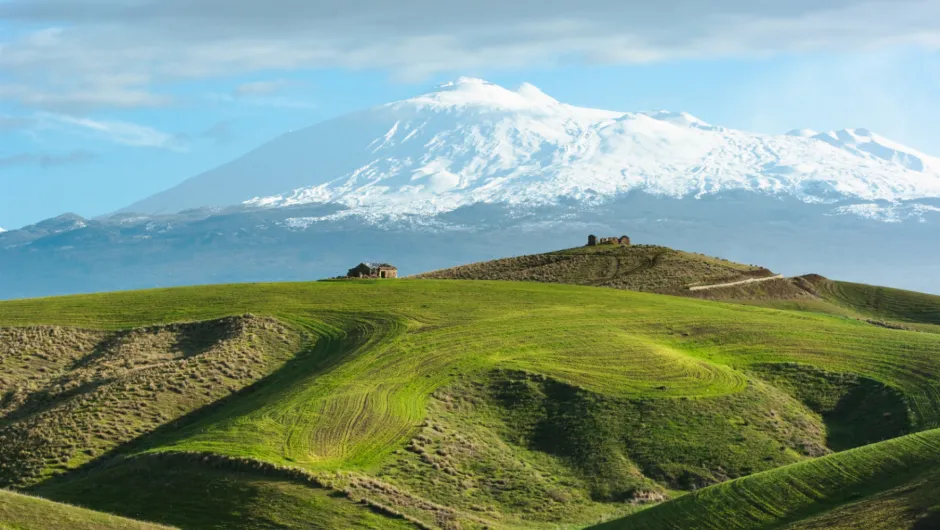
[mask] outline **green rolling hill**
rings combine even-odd
[[[684,521],[704,521],[736,509],[756,527],[786,524],[824,525],[827,517],[862,517],[874,511],[911,524],[929,524],[932,505],[916,486],[940,463],[935,431],[940,425],[940,335],[881,327],[839,314],[787,310],[595,287],[612,281],[583,254],[573,251],[531,266],[534,281],[369,280],[211,286],[0,302],[0,484],[54,500],[137,519],[188,528],[581,528],[606,521],[637,529],[679,506]],[[618,270],[627,263],[653,263],[615,281],[670,294],[691,284],[727,283],[772,275],[768,270],[652,247],[627,247],[643,255],[615,258]],[[752,489],[774,501],[775,518],[752,517],[735,493]],[[582,286],[540,282],[546,266],[589,279]],[[783,495],[804,485],[818,492],[804,497]],[[796,286],[800,300],[821,297]],[[917,516],[899,515],[908,504]]]

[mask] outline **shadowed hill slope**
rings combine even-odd
[[[598,530],[643,528],[648,530],[669,529],[679,530],[708,529],[716,530],[778,528],[788,524],[787,528],[830,528],[840,525],[855,528],[917,528],[926,517],[934,517],[930,510],[936,503],[937,488],[934,482],[940,475],[940,430],[932,430],[850,450],[811,461],[795,464],[703,489],[620,520],[597,526]],[[892,496],[910,501],[904,507],[909,513],[885,505]],[[867,519],[881,511],[880,516]]]
[[[812,459],[849,446],[940,426],[940,336],[886,329],[842,318],[610,289],[518,282],[366,281],[226,285],[0,302],[0,325],[16,348],[0,352],[10,368],[8,386],[35,385],[0,422],[25,455],[29,430],[15,426],[49,417],[45,432],[69,452],[33,458],[27,468],[0,468],[3,479],[53,499],[187,527],[238,526],[236,513],[244,515],[243,528],[331,526],[348,519],[363,527],[412,526],[438,528],[538,528],[575,527],[621,516],[686,491]],[[66,425],[100,415],[103,438],[68,438]],[[143,410],[121,404],[147,403]]]
[[[58,529],[81,530],[169,530],[170,527],[128,519],[29,496],[7,491],[0,490],[0,528],[14,530],[41,530]]]

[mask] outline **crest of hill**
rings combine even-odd
[[[530,281],[609,287],[628,290],[714,299],[759,298],[789,299],[809,296],[804,290],[763,267],[738,263],[723,259],[652,245],[601,245],[575,248],[547,253],[500,259],[420,274],[415,278],[436,279]]]

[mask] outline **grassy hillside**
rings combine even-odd
[[[298,348],[298,340],[288,329],[274,320],[254,317],[232,317],[203,322],[157,326],[114,332],[73,329],[51,326],[0,329],[0,470],[0,485],[23,487],[83,464],[162,425],[238,391],[280,365]]]
[[[763,296],[753,296],[752,292],[745,296],[728,296],[724,298],[748,304],[791,310],[812,312],[842,316],[889,328],[912,330],[935,333],[940,333],[940,296],[884,287],[831,280],[818,275],[807,275],[785,280],[805,291],[810,296],[796,299],[785,299]]]
[[[581,247],[549,253],[494,260],[421,274],[415,278],[437,279],[510,280],[600,286],[639,291],[710,298],[717,298],[711,290],[690,291],[690,287],[739,282],[775,276],[772,272],[762,267],[740,264],[717,258],[650,245],[603,245],[591,247]],[[805,292],[786,281],[776,281],[766,284],[760,283],[760,289],[772,293],[777,298],[797,298],[805,296]],[[756,289],[758,283],[731,287],[719,292],[721,298],[733,298],[738,291]]]
[[[17,351],[1,352],[8,392],[25,384],[30,390],[3,409],[4,444],[19,448],[0,469],[2,479],[48,497],[126,515],[188,527],[291,527],[303,521],[326,529],[348,519],[366,528],[387,524],[452,528],[574,527],[624,515],[686,491],[812,459],[842,448],[940,426],[940,336],[881,328],[842,318],[608,289],[520,282],[400,280],[214,286],[0,302],[0,323]],[[22,468],[12,464],[30,449],[28,425],[39,425],[62,452],[34,457]],[[97,436],[71,436],[98,428]]]
[[[926,324],[940,326],[940,296],[883,287],[829,280],[818,276],[810,276],[809,278],[821,298],[829,302],[867,316],[891,321]]]
[[[811,461],[795,464],[703,489],[620,520],[596,526],[600,529],[641,528],[652,530],[661,529],[741,529],[778,528],[789,523],[788,528],[804,528],[861,527],[902,528],[930,524],[930,518],[936,518],[931,509],[937,503],[935,479],[940,477],[940,430],[932,430],[850,450]],[[892,500],[903,505],[902,509],[891,505]]]
[[[940,296],[887,288],[829,280],[817,275],[788,278],[779,277],[765,268],[652,245],[602,245],[482,262],[416,275],[415,278],[437,279],[525,281],[597,286],[715,300],[731,301],[760,306],[843,316],[889,327],[940,333]]]
[[[45,530],[57,528],[75,530],[157,530],[170,528],[165,526],[142,522],[93,511],[7,491],[0,490],[0,529],[9,530]]]

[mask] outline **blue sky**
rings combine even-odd
[[[350,111],[418,94],[460,75],[481,77],[510,88],[529,81],[562,102],[623,111],[657,109],[682,110],[719,125],[771,133],[806,127],[822,130],[862,126],[933,155],[940,151],[940,2],[925,0],[790,2],[723,0],[704,2],[665,0],[656,3],[603,0],[518,2],[509,5],[491,0],[455,5],[413,0],[393,6],[379,0],[321,1],[177,0],[0,0],[0,226],[11,229],[65,212],[93,216],[110,212],[225,162],[282,133]]]

